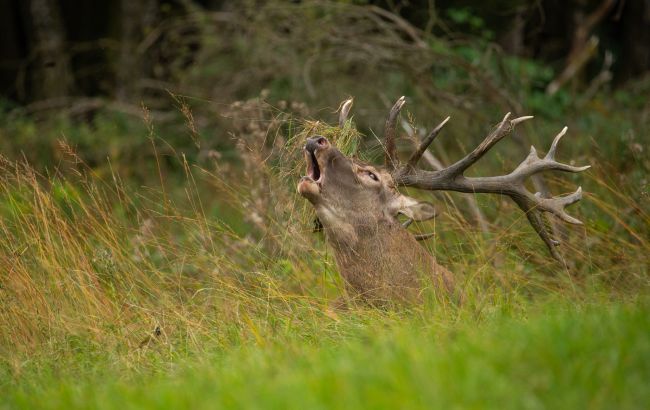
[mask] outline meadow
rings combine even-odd
[[[434,201],[446,211],[433,222],[421,223],[417,230],[437,232],[425,245],[454,273],[466,297],[461,305],[434,301],[400,309],[377,309],[358,302],[341,311],[333,302],[346,294],[322,234],[313,232],[313,213],[293,187],[304,170],[301,149],[305,136],[320,132],[351,153],[358,145],[370,161],[379,151],[373,139],[363,138],[350,122],[342,129],[317,121],[304,121],[257,98],[229,106],[233,132],[232,160],[218,152],[184,154],[165,141],[145,109],[139,131],[144,145],[138,154],[153,157],[126,177],[132,167],[109,158],[98,166],[90,166],[64,137],[52,139],[60,158],[56,170],[31,165],[27,159],[1,161],[2,298],[0,306],[2,403],[5,408],[336,407],[640,408],[649,398],[650,328],[648,290],[648,228],[647,187],[637,190],[643,173],[615,180],[606,150],[597,145],[578,159],[594,165],[586,174],[550,178],[553,189],[571,191],[571,184],[582,184],[586,198],[570,210],[586,224],[561,230],[564,263],[554,261],[516,206],[500,198],[478,196],[478,204],[489,222],[486,232],[470,219],[461,196],[435,193]],[[588,146],[580,126],[570,138],[581,143],[560,145],[563,158]],[[493,173],[517,162],[516,154],[503,161],[485,161]],[[189,140],[196,126],[190,111],[184,110]],[[99,122],[94,132],[122,132]],[[519,153],[511,140],[496,150]],[[63,136],[77,125],[57,122]],[[538,127],[526,130],[536,136]]]
[[[425,29],[368,2],[240,2],[226,10],[212,11],[188,0],[185,10],[161,7],[159,24],[137,42],[142,61],[119,69],[120,93],[61,98],[18,104],[0,98],[0,408],[120,408],[553,408],[633,409],[650,407],[650,79],[647,74],[614,85],[605,47],[623,53],[613,40],[594,51],[589,64],[552,94],[545,89],[560,73],[545,61],[508,53],[495,43],[501,24],[479,18],[469,7],[432,15]],[[305,138],[318,133],[335,142],[345,152],[379,164],[382,156],[381,130],[390,106],[402,94],[408,98],[400,119],[399,155],[406,156],[419,138],[448,115],[452,118],[429,151],[441,163],[448,165],[474,148],[506,112],[534,116],[496,146],[467,173],[471,176],[509,173],[527,155],[532,144],[543,154],[565,124],[569,130],[557,150],[558,161],[592,167],[580,174],[550,174],[530,182],[530,190],[566,194],[581,186],[585,197],[567,211],[585,224],[574,227],[548,220],[560,243],[561,261],[554,260],[523,214],[509,199],[496,196],[408,190],[410,195],[433,202],[442,213],[432,221],[412,224],[411,231],[436,234],[422,244],[453,273],[464,296],[462,303],[429,297],[418,305],[378,309],[353,300],[342,310],[336,301],[349,298],[323,234],[315,230],[313,209],[296,192],[296,183],[306,170],[302,150]],[[341,128],[335,126],[340,100],[355,97],[351,120]],[[79,79],[94,72],[90,69],[74,73]],[[115,57],[106,41],[106,61]],[[93,89],[105,83],[86,81]]]

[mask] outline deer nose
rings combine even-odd
[[[304,149],[311,153],[314,153],[317,148],[326,147],[329,143],[327,139],[325,137],[321,136],[316,136],[308,138]]]

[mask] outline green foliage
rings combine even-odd
[[[61,348],[66,357],[57,364],[47,358],[34,360],[19,376],[20,384],[8,383],[1,389],[4,405],[17,408],[212,408],[217,407],[240,408],[262,407],[267,408],[438,408],[461,407],[500,408],[545,408],[570,409],[587,405],[591,408],[642,408],[650,399],[645,385],[650,374],[649,310],[647,300],[577,308],[553,301],[530,313],[526,319],[497,312],[479,323],[467,319],[456,323],[422,316],[403,319],[383,313],[372,321],[382,320],[383,326],[364,323],[356,312],[344,313],[335,319],[323,318],[320,329],[311,329],[316,337],[308,342],[285,328],[268,340],[264,334],[257,341],[238,348],[208,352],[199,356],[168,352],[158,347],[150,348],[125,361],[119,354],[101,351],[87,341],[71,338]],[[335,322],[337,337],[333,339],[323,330]]]
[[[486,26],[484,20],[479,16],[473,13],[471,9],[467,7],[461,8],[450,8],[446,10],[449,21],[458,26],[459,31],[463,31],[467,33],[474,33],[486,40],[494,40],[495,35],[493,31],[489,30]]]
[[[9,407],[32,407],[35,396],[43,407],[96,407],[245,406],[262,401],[266,407],[335,406],[340,402],[386,408],[401,402],[405,407],[452,406],[574,407],[586,401],[604,409],[616,403],[631,407],[647,398],[640,386],[647,376],[648,285],[647,240],[648,218],[637,184],[638,166],[647,167],[646,158],[635,153],[636,127],[621,120],[614,124],[595,114],[581,117],[577,127],[629,128],[619,142],[621,150],[632,149],[627,164],[613,165],[620,160],[595,151],[594,171],[570,180],[550,179],[553,188],[567,190],[579,181],[591,195],[578,210],[586,224],[584,231],[567,231],[563,244],[568,263],[564,268],[552,261],[515,207],[486,198],[478,203],[492,224],[488,233],[477,232],[455,197],[441,196],[434,198],[447,215],[414,228],[439,233],[427,246],[454,273],[466,296],[461,307],[431,299],[421,306],[394,311],[352,305],[349,310],[335,310],[336,300],[345,296],[333,259],[319,234],[310,233],[313,214],[292,188],[302,171],[302,142],[307,135],[325,134],[350,154],[366,146],[350,120],[341,129],[312,121],[299,121],[256,98],[231,105],[237,141],[234,151],[239,161],[224,161],[218,156],[195,160],[171,148],[164,164],[158,147],[171,147],[154,133],[147,137],[149,152],[137,153],[155,159],[154,177],[182,169],[185,175],[164,178],[145,188],[123,178],[117,161],[99,173],[66,144],[60,145],[70,165],[54,176],[41,175],[27,163],[0,159],[1,230],[7,239],[0,246],[2,269],[0,296],[1,395]],[[365,159],[372,160],[382,152],[370,148]],[[582,142],[571,148],[576,153],[589,144]],[[501,161],[510,169],[512,160],[504,155]],[[491,163],[496,173],[505,166]]]
[[[526,58],[505,55],[490,44],[489,24],[462,6],[449,10],[449,20],[470,30],[462,43],[416,30],[416,38],[393,20],[379,17],[359,2],[285,4],[248,2],[225,22],[214,24],[220,16],[201,11],[174,23],[169,30],[193,30],[197,54],[191,67],[171,61],[175,92],[152,93],[141,100],[84,111],[82,101],[51,113],[30,107],[0,113],[0,401],[7,408],[344,407],[636,408],[646,405],[650,357],[648,312],[650,230],[648,81],[642,80],[615,90],[567,86],[551,97],[544,89],[556,74],[548,65]],[[376,162],[384,151],[378,139],[388,108],[398,95],[409,97],[402,116],[418,137],[448,115],[453,117],[430,151],[448,164],[472,149],[507,111],[537,116],[496,147],[467,174],[498,175],[515,168],[533,143],[543,153],[565,123],[570,130],[558,149],[560,159],[593,166],[585,174],[544,178],[552,193],[570,192],[582,184],[586,198],[570,210],[586,223],[561,234],[565,266],[553,262],[517,207],[497,197],[476,197],[488,229],[480,229],[460,194],[409,193],[434,202],[444,213],[434,221],[414,225],[411,230],[437,233],[425,246],[454,273],[466,296],[462,306],[433,302],[393,312],[354,304],[347,311],[334,308],[345,293],[334,260],[320,233],[312,233],[313,210],[295,194],[295,183],[304,171],[302,148],[305,137],[317,133],[327,136],[345,152]],[[355,96],[352,118],[341,129],[332,125],[340,99]],[[412,139],[399,139],[400,156],[411,151]]]

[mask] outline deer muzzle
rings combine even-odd
[[[322,167],[318,160],[326,150],[331,149],[331,145],[325,137],[319,136],[315,136],[307,139],[304,149],[305,159],[307,166],[307,175],[302,177],[298,185],[298,192],[312,202],[314,202],[320,194],[322,178],[323,178]]]
[[[315,136],[307,139],[305,147],[305,154],[307,166],[307,175],[317,182],[321,181],[322,173],[322,163],[319,163],[319,157],[321,157],[323,153],[331,148],[331,145],[325,137],[319,136]]]

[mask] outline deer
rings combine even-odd
[[[449,270],[437,263],[436,258],[417,242],[431,235],[413,235],[407,228],[414,221],[426,221],[437,216],[436,208],[430,202],[418,200],[400,193],[399,187],[409,187],[429,191],[448,191],[495,194],[510,197],[525,214],[530,224],[545,244],[553,258],[562,260],[557,248],[560,244],[547,228],[543,218],[545,213],[571,224],[581,225],[581,221],[567,214],[565,208],[583,198],[581,186],[574,192],[564,196],[544,197],[539,193],[532,193],[525,187],[525,181],[533,175],[548,171],[582,172],[591,166],[572,166],[555,160],[556,147],[566,133],[567,127],[557,134],[545,156],[541,158],[533,146],[529,154],[511,173],[495,176],[467,177],[464,173],[519,124],[534,117],[524,116],[512,119],[510,113],[506,114],[478,146],[461,159],[443,169],[434,171],[418,168],[418,162],[450,118],[444,120],[422,139],[406,161],[398,159],[396,145],[398,116],[406,100],[402,96],[392,107],[385,122],[384,141],[385,160],[383,165],[373,165],[345,155],[325,137],[318,135],[308,136],[304,148],[306,174],[298,181],[297,190],[314,208],[327,242],[333,249],[336,263],[348,294],[372,304],[414,302],[422,299],[422,291],[428,287],[447,295],[456,293],[454,277]],[[340,107],[339,128],[346,124],[353,100],[348,98]],[[407,222],[400,222],[400,214]]]

